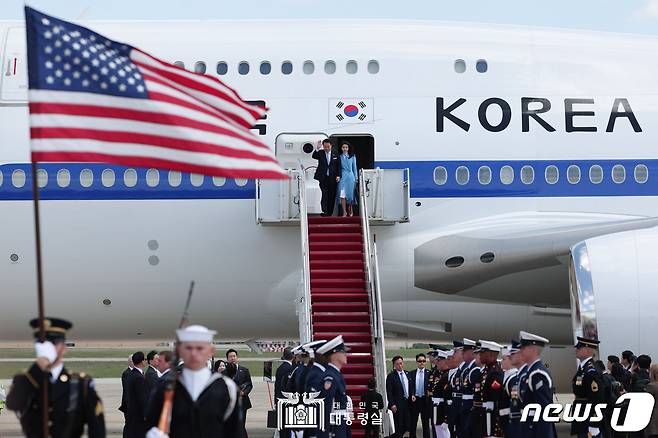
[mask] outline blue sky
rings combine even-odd
[[[29,4],[48,13],[67,19],[235,19],[266,18],[381,18],[423,19],[557,27],[631,33],[658,34],[658,0],[451,0],[245,0],[28,0]],[[1,0],[0,19],[19,19],[22,15],[23,0]]]

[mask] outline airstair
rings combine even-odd
[[[301,342],[332,338],[341,334],[351,349],[348,358],[348,363],[342,370],[353,405],[354,415],[352,434],[356,437],[365,435],[357,414],[364,411],[359,406],[361,394],[367,390],[367,381],[374,376],[377,380],[378,390],[385,398],[386,358],[384,336],[381,293],[378,268],[377,247],[370,225],[390,225],[409,221],[409,173],[407,169],[376,169],[360,171],[359,198],[360,217],[323,217],[308,214],[306,198],[309,169],[290,170],[291,180],[280,182],[259,182],[257,197],[257,222],[263,225],[300,225],[303,268],[301,285],[298,292],[297,307]],[[382,417],[384,432],[391,430],[385,413]]]

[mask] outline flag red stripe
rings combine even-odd
[[[212,95],[229,103],[236,104],[236,101],[229,96],[216,89],[192,80],[182,75],[171,72],[166,70],[155,68],[146,64],[133,60],[134,63],[144,70],[150,71],[185,87],[189,88]],[[253,124],[251,122],[238,115],[219,108],[216,109],[225,112],[228,117],[234,118],[236,122],[248,128]],[[256,120],[262,117],[260,113],[250,108],[244,108],[244,106],[239,106],[249,113]],[[180,91],[184,91],[175,85],[169,84],[169,86]],[[210,102],[205,101],[209,105],[213,106]],[[195,97],[200,100],[204,100],[197,97]]]
[[[131,166],[149,168],[156,168],[166,170],[177,170],[183,172],[202,174],[212,176],[218,176],[232,178],[242,178],[253,179],[258,178],[281,179],[288,176],[284,170],[280,172],[268,170],[256,170],[229,168],[225,168],[187,164],[182,162],[142,157],[80,152],[32,152],[32,160],[35,162],[91,162],[112,163],[124,166]]]
[[[196,141],[185,140],[169,137],[132,132],[112,131],[64,127],[31,127],[31,138],[52,139],[82,139],[103,141],[113,143],[131,143],[163,147],[178,150],[213,154],[226,157],[250,159],[271,162],[277,162],[273,157],[266,155],[260,155],[249,151],[237,149],[215,144]]]
[[[105,107],[90,105],[55,103],[31,102],[29,106],[31,114],[61,114],[94,117],[123,119],[140,121],[166,125],[176,125],[215,133],[237,138],[257,147],[269,148],[255,137],[251,138],[246,135],[240,135],[231,130],[207,123],[193,120],[186,117],[173,115],[168,113],[150,112],[110,107]]]

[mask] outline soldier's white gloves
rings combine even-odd
[[[589,427],[588,430],[592,437],[596,437],[601,434],[599,428]]]
[[[161,431],[156,427],[152,427],[146,434],[146,438],[169,438],[169,435],[168,435]]]
[[[36,358],[43,358],[48,359],[49,363],[53,363],[57,358],[57,353],[55,347],[53,343],[49,341],[42,342],[36,342],[35,345]]]

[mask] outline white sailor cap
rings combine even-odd
[[[297,355],[306,353],[304,349],[302,344],[296,346],[291,349],[291,353],[294,355]]]
[[[535,345],[540,346],[544,346],[549,343],[549,340],[543,337],[530,333],[521,330],[519,335],[521,346]]]
[[[437,349],[436,351],[435,349],[436,357],[439,359],[446,359],[451,356],[454,352],[453,350],[445,351],[447,350],[441,350]]]
[[[485,352],[490,351],[495,352],[499,352],[501,351],[503,347],[499,344],[495,342],[491,341],[483,340],[479,340],[480,348],[480,352]]]
[[[477,345],[475,341],[467,338],[463,338],[462,344],[463,342],[463,347],[465,350],[468,349],[475,349]]]
[[[315,340],[317,341],[312,341],[302,345],[301,347],[304,353],[308,354],[309,356],[314,357],[317,350],[320,346],[324,345],[327,341],[325,340]]]
[[[455,353],[455,349],[451,349],[446,351],[447,356],[446,357],[448,358],[454,356]]]
[[[336,352],[344,352],[346,353],[352,350],[344,343],[342,335],[339,335],[334,338],[328,341],[315,350],[319,354],[329,355]]]
[[[177,338],[179,342],[197,342],[212,343],[214,335],[218,333],[214,330],[210,330],[206,327],[201,325],[191,325],[181,329],[176,330]]]

